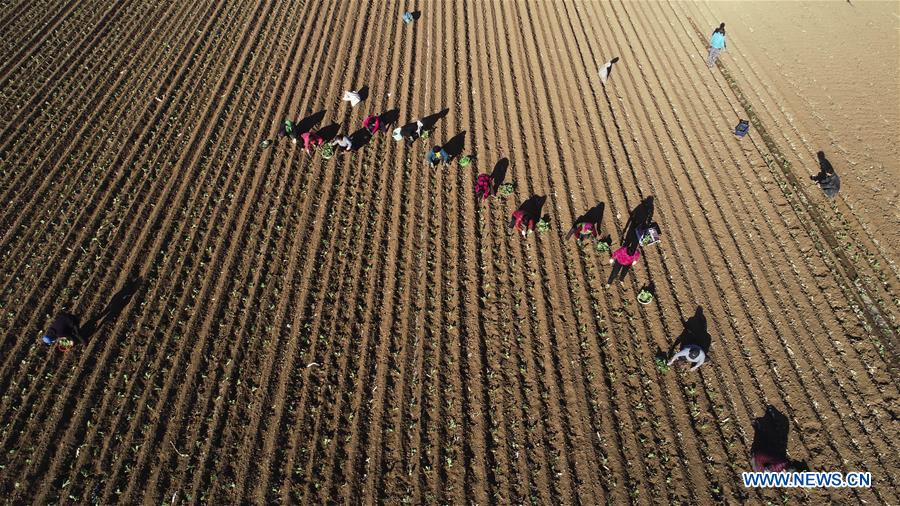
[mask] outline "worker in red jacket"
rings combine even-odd
[[[509,226],[518,232],[520,232],[524,238],[535,229],[536,219],[524,210],[520,209],[513,213]]]
[[[576,223],[566,235],[566,239],[571,238],[574,234],[576,237],[576,241],[580,244],[584,239],[598,239],[600,228],[599,223],[593,223],[585,221],[584,222]]]

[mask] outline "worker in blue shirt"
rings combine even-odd
[[[715,66],[719,54],[726,46],[725,23],[721,23],[719,27],[715,29],[710,38],[710,47],[707,62],[708,67],[711,68]]]
[[[449,163],[449,154],[440,146],[434,146],[426,155],[426,161],[430,167],[434,167],[436,165]]]

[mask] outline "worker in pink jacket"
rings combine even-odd
[[[493,193],[492,177],[488,174],[480,174],[476,181],[475,193],[477,198],[479,198],[479,203],[482,203],[490,197]]]
[[[319,134],[312,132],[305,132],[300,135],[302,139],[304,144],[304,149],[308,154],[311,148],[319,146],[324,143],[324,139]]]
[[[615,265],[607,282],[607,285],[618,277],[621,284],[628,270],[632,266],[640,259],[640,251],[637,245],[629,243],[629,244],[621,247],[613,252],[610,259],[610,263]]]
[[[369,133],[373,135],[380,130],[381,126],[381,120],[379,116],[375,115],[372,115],[365,118],[363,122],[363,126]]]

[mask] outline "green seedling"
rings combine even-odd
[[[464,156],[459,159],[459,166],[461,167],[465,167],[469,166],[472,162],[472,157],[468,155]]]
[[[663,373],[667,372],[670,368],[665,358],[661,357],[655,357],[655,365],[659,372]]]
[[[514,183],[502,183],[498,189],[498,193],[504,197],[512,195],[514,192]]]
[[[653,294],[648,290],[642,289],[637,296],[638,302],[645,305],[650,303],[653,299]]]
[[[546,232],[550,230],[550,226],[549,221],[543,218],[538,221],[538,222],[536,226],[537,231],[541,233],[542,233]]]

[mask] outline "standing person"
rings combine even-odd
[[[363,126],[369,133],[373,135],[380,130],[381,126],[381,120],[379,116],[375,115],[370,115],[363,120]]]
[[[434,146],[426,155],[426,161],[431,168],[438,164],[443,163],[449,163],[449,154],[440,146]]]
[[[509,226],[516,231],[521,233],[523,237],[526,237],[528,233],[533,232],[535,225],[535,219],[526,211],[522,209],[519,209],[513,213]]]
[[[610,263],[614,265],[613,269],[607,282],[608,286],[618,275],[620,282],[623,281],[628,270],[632,266],[637,262],[641,255],[637,245],[630,242],[629,244],[621,247],[611,254]]]
[[[42,341],[49,346],[53,345],[58,339],[67,338],[72,340],[79,344],[85,344],[80,335],[79,319],[75,316],[66,312],[59,312],[53,322],[43,336]]]
[[[725,22],[722,22],[719,27],[715,29],[711,36],[709,44],[710,46],[707,62],[708,67],[711,68],[715,66],[717,58],[722,50],[726,48]]]
[[[668,364],[670,366],[675,362],[681,358],[683,358],[689,362],[695,364],[690,370],[692,371],[700,367],[705,361],[706,356],[702,347],[695,344],[684,344],[679,352],[675,354],[669,359]]]
[[[824,192],[828,198],[835,198],[840,189],[840,180],[833,167],[826,157],[823,151],[819,151],[817,154],[820,166],[820,173],[815,176],[811,176],[811,179],[817,183]]]
[[[303,140],[305,152],[309,153],[311,148],[319,146],[323,144],[324,140],[320,134],[312,132],[303,132],[300,136]]]
[[[277,138],[279,139],[282,137],[290,137],[292,141],[295,145],[297,142],[297,137],[296,126],[295,122],[289,119],[285,119],[281,125],[277,134]]]
[[[478,203],[482,203],[490,197],[493,193],[492,179],[490,175],[482,173],[477,177],[475,190],[476,196],[480,199]]]
[[[346,151],[351,151],[353,147],[352,141],[347,135],[343,135],[337,137],[332,143],[332,145],[342,147]]]

